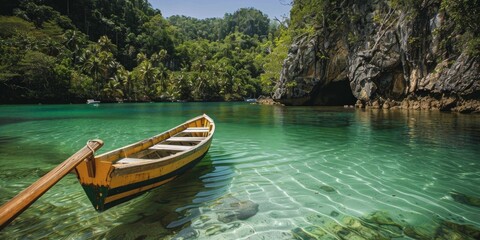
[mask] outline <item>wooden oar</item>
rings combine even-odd
[[[25,210],[48,190],[61,179],[83,161],[92,157],[96,150],[103,146],[103,140],[92,140],[88,142],[86,146],[81,149],[69,158],[21,192],[4,205],[0,207],[0,230],[6,226]]]

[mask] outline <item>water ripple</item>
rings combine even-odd
[[[198,109],[208,109],[216,121],[218,129],[209,152],[199,165],[174,181],[124,204],[99,214],[94,211],[74,176],[68,176],[38,201],[0,234],[1,239],[24,238],[28,239],[49,238],[92,239],[122,237],[172,238],[181,231],[194,231],[199,239],[293,239],[292,230],[312,226],[322,230],[332,239],[340,238],[330,226],[347,227],[344,216],[363,220],[374,212],[387,212],[393,221],[415,227],[434,229],[444,220],[480,227],[480,208],[456,202],[449,193],[453,191],[477,197],[480,183],[480,165],[478,161],[480,137],[480,117],[438,113],[386,112],[360,111],[331,108],[283,108],[235,104],[229,105],[192,103],[179,110],[169,105],[159,104],[93,109],[79,108],[72,118],[50,116],[46,111],[35,117],[43,120],[36,121],[25,111],[17,116],[28,120],[0,126],[2,142],[0,156],[0,200],[5,201],[74,151],[85,144],[87,138],[100,137],[107,143],[102,152],[145,138],[184,120],[185,116],[195,115]],[[225,197],[258,204],[258,212],[249,218],[225,223],[218,220],[218,208]],[[135,133],[130,129],[135,124]],[[159,121],[166,125],[158,126]]]

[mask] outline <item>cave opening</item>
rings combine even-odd
[[[357,100],[352,93],[349,81],[347,79],[340,81],[335,81],[328,84],[329,85],[319,87],[314,93],[311,98],[307,103],[307,105],[314,105],[333,106],[354,105]]]

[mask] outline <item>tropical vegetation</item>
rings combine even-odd
[[[279,72],[289,42],[284,25],[272,20],[259,10],[248,8],[225,14],[223,18],[199,19],[183,16],[164,18],[159,10],[153,9],[147,0],[118,0],[114,1],[100,0],[63,1],[45,0],[19,0],[2,3],[0,22],[0,102],[5,103],[73,103],[92,98],[104,101],[232,101],[269,94]]]
[[[301,0],[289,1],[292,5],[290,19],[273,20],[260,11],[252,8],[242,8],[233,13],[226,13],[223,18],[198,19],[182,16],[163,17],[160,10],[153,9],[147,0],[81,0],[77,1],[35,0],[14,0],[1,2],[0,15],[0,103],[64,102],[82,102],[89,97],[105,101],[231,101],[271,94],[282,69],[282,64],[294,39],[309,34],[317,34],[320,28],[326,37],[329,31],[345,28],[349,21],[339,21],[342,17],[341,4],[345,1],[335,0]],[[441,45],[445,48],[467,49],[467,53],[476,57],[480,56],[479,16],[480,0],[388,0],[388,4],[395,10],[409,9],[420,14],[424,6],[433,4],[441,8],[451,21],[435,33],[442,39]],[[345,35],[352,44],[358,40],[354,34],[346,32]],[[346,16],[352,22],[359,18],[353,11]],[[461,40],[452,44],[452,38]],[[456,31],[446,31],[454,27]]]

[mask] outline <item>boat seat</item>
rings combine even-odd
[[[114,163],[126,164],[133,163],[139,163],[147,161],[150,161],[146,159],[134,158],[124,158],[122,159],[121,159]]]
[[[168,142],[199,142],[207,138],[205,137],[172,137],[168,139],[165,140]]]
[[[209,132],[209,128],[207,127],[192,127],[188,128],[181,132],[188,133],[205,133]]]
[[[181,151],[185,151],[191,149],[193,146],[174,145],[173,145],[163,144],[157,144],[153,146],[148,149],[155,150],[166,150]]]

